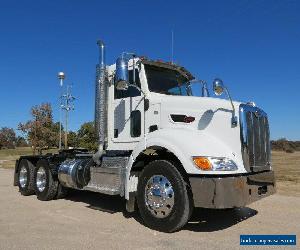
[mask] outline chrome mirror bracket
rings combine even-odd
[[[231,119],[231,122],[232,126],[235,126],[233,127],[237,126],[238,120],[237,116],[234,114],[233,115]]]
[[[236,114],[234,105],[232,99],[228,90],[226,86],[224,85],[222,80],[217,78],[213,80],[213,88],[214,92],[217,96],[221,95],[225,91],[231,104],[232,108],[232,114],[231,123],[233,127],[237,126],[238,120]]]

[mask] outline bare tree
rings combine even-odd
[[[0,130],[0,149],[3,148],[15,148],[16,140],[16,135],[13,129],[11,128],[6,127],[2,127]]]
[[[28,144],[24,137],[20,136],[19,135],[16,139],[16,147],[27,147],[28,145]]]

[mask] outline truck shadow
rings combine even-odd
[[[224,209],[213,209],[195,208],[192,216],[190,220],[187,225],[182,230],[186,230],[198,232],[210,232],[222,230],[230,227],[248,219],[254,216],[258,213],[257,210],[252,209],[248,207],[242,207],[244,208]]]
[[[112,214],[121,212],[126,211],[125,205],[125,201],[119,196],[114,196],[97,193],[88,191],[83,191],[71,190],[67,197],[64,199],[69,200],[74,202],[78,202],[87,203],[86,207],[92,209]]]
[[[182,230],[192,231],[197,232],[210,232],[222,230],[230,227],[248,219],[254,216],[258,213],[257,211],[248,207],[243,208],[227,209],[213,209],[195,208],[192,216],[189,222]],[[72,190],[71,192],[65,199],[70,201],[77,202],[85,203],[87,208],[97,210],[108,213],[112,214],[117,213],[123,213],[124,218],[132,218],[136,220],[140,224],[144,225],[144,224],[138,212],[130,213],[127,212],[125,206],[125,200],[118,196],[113,196],[102,194],[86,191],[80,191]]]

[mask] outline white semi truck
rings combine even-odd
[[[275,179],[270,160],[270,149],[269,128],[267,114],[252,102],[244,103],[232,101],[228,91],[220,78],[213,81],[213,92],[217,95],[226,94],[229,100],[210,97],[205,81],[196,81],[192,74],[182,67],[174,64],[151,60],[128,53],[124,53],[117,59],[115,64],[109,66],[105,65],[105,49],[103,41],[97,41],[100,51],[100,58],[96,68],[95,125],[99,147],[97,153],[82,149],[62,150],[58,154],[33,156],[23,156],[16,162],[14,184],[18,186],[22,195],[36,194],[37,198],[44,201],[60,198],[67,194],[68,189],[86,190],[124,197],[127,211],[132,212],[137,208],[145,224],[151,228],[166,232],[173,232],[180,229],[188,222],[194,207],[221,209],[240,207],[275,193]],[[195,96],[195,85],[200,83],[202,87],[202,96]]]

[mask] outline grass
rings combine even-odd
[[[300,152],[288,153],[281,151],[272,151],[272,165],[276,174],[277,188],[278,193],[285,195],[293,195],[300,196]],[[19,158],[22,155],[32,155],[32,149],[29,147],[22,147],[24,148],[10,149],[6,149],[0,150],[0,167],[7,168],[13,168],[15,165],[15,160]],[[57,149],[44,150],[43,153],[53,153],[57,152]]]
[[[298,151],[297,151],[293,153],[287,153],[279,151],[273,151],[272,154],[272,161],[274,169],[276,172],[276,179],[279,181],[289,181],[293,182],[298,183],[300,184],[300,152]]]
[[[285,195],[293,195],[300,196],[300,152],[298,151],[292,153],[288,153],[281,151],[272,151],[272,165],[274,169],[276,177],[277,185],[277,189],[278,193]]]
[[[33,153],[31,147],[19,147],[21,148],[11,149],[4,149],[0,150],[0,167],[5,168],[12,168],[15,166],[15,162],[20,156],[27,155],[32,155]],[[43,154],[48,153],[55,153],[59,150],[55,149],[50,149],[48,150],[43,150]]]

